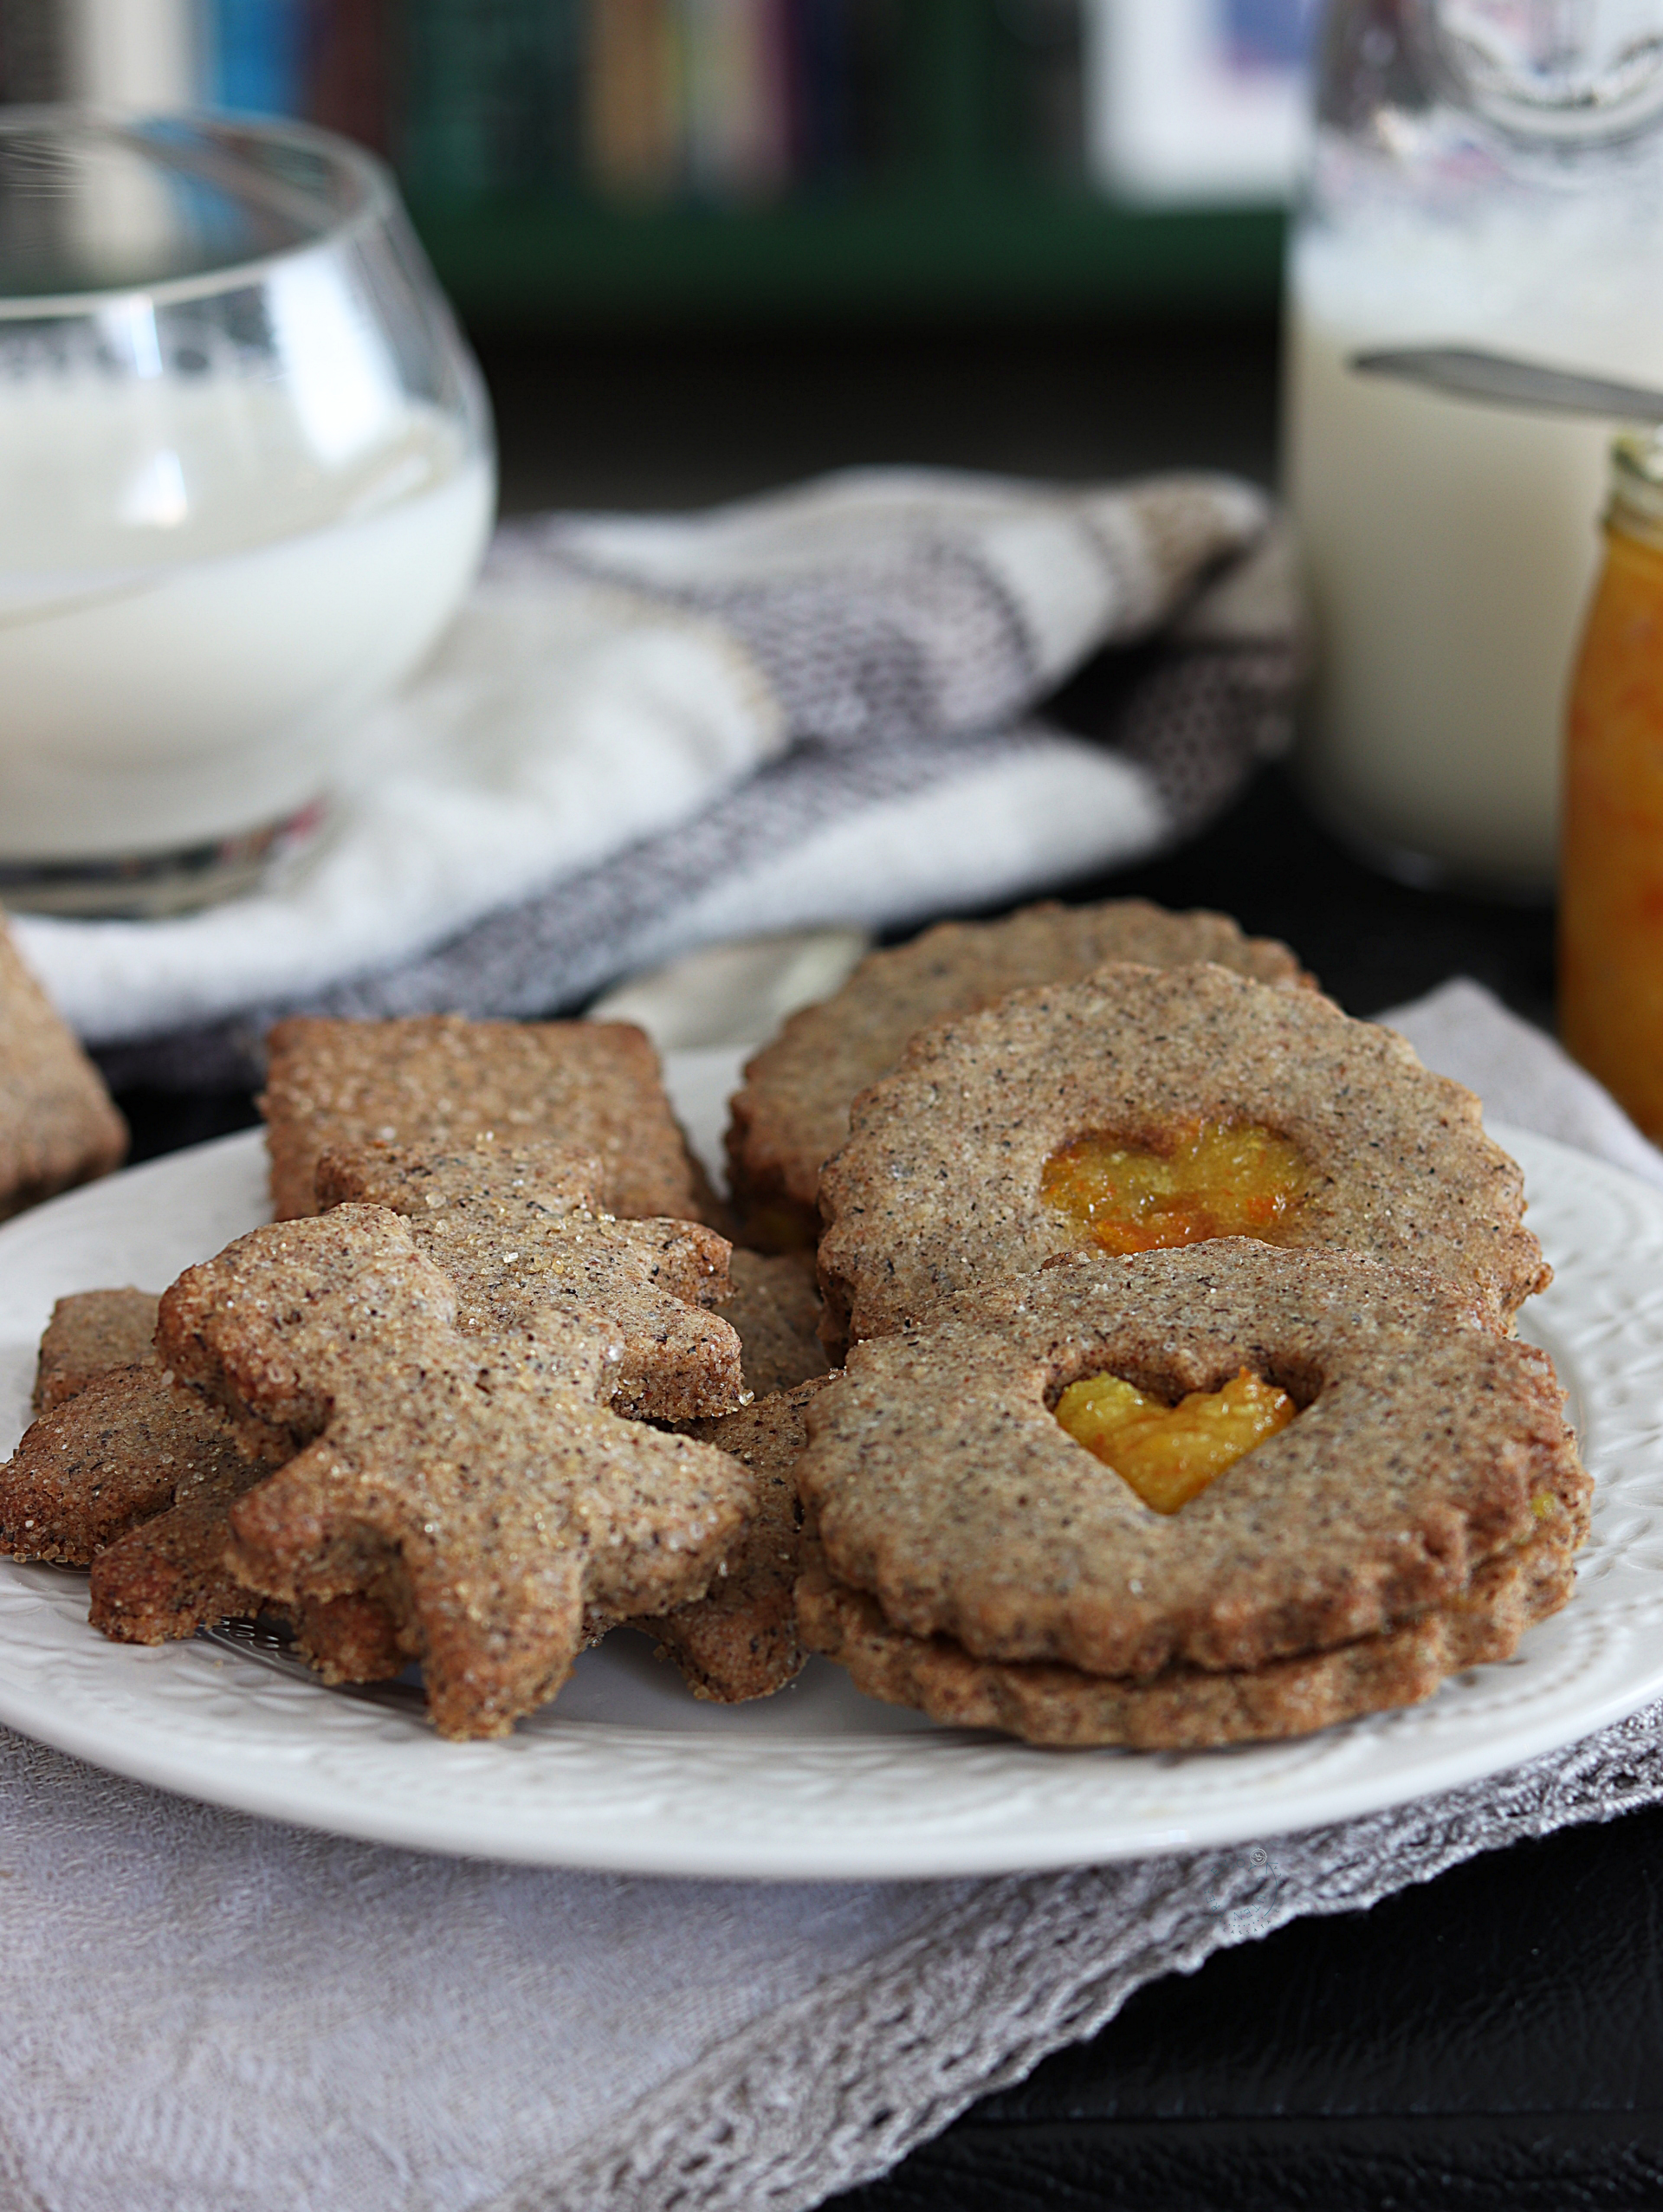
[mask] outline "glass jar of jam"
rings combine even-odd
[[[1605,517],[1606,559],[1591,602],[1571,684],[1565,760],[1559,926],[1560,1027],[1566,1047],[1608,1089],[1650,1137],[1663,1138],[1663,436],[1643,433],[1621,436],[1613,445],[1611,498]]]

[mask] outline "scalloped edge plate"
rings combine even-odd
[[[1571,1607],[1529,1634],[1514,1660],[1453,1678],[1427,1704],[1284,1743],[1190,1754],[1041,1750],[990,1735],[950,1730],[859,1697],[839,1671],[819,1660],[775,1699],[735,1709],[698,1704],[642,1638],[623,1631],[584,1659],[560,1698],[503,1742],[456,1746],[436,1737],[409,1691],[340,1691],[223,1637],[146,1650],[107,1643],[85,1622],[85,1576],[0,1561],[0,1722],[106,1769],[211,1802],[371,1840],[527,1863],[680,1875],[857,1879],[1013,1872],[1232,1843],[1323,1824],[1477,1779],[1578,1738],[1663,1693],[1663,1192],[1545,1138],[1500,1129],[1525,1170],[1532,1218],[1558,1277],[1529,1310],[1524,1331],[1556,1357],[1597,1484],[1593,1530]],[[51,1202],[0,1229],[0,1450],[10,1450],[24,1421],[36,1343],[56,1295],[105,1284],[160,1284],[265,1216],[264,1145],[253,1131],[145,1165]],[[724,1051],[670,1055],[670,1085],[699,1148],[711,1153],[739,1057]]]

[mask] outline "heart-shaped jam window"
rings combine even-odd
[[[1297,1410],[1291,1397],[1246,1369],[1216,1392],[1191,1394],[1170,1406],[1111,1374],[1084,1378],[1062,1393],[1055,1417],[1070,1435],[1124,1479],[1145,1503],[1162,1514],[1174,1514],[1234,1463],[1292,1421]]]
[[[1087,1132],[1049,1157],[1039,1180],[1041,1195],[1103,1249],[1117,1255],[1191,1245],[1218,1237],[1245,1236],[1275,1244],[1288,1236],[1311,1179],[1306,1163],[1290,1141],[1253,1123],[1197,1122],[1180,1133],[1169,1152],[1130,1148],[1108,1132]]]

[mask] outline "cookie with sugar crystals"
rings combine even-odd
[[[663,1090],[657,1055],[643,1032],[625,1023],[471,1021],[454,1014],[372,1022],[296,1017],[277,1023],[268,1037],[268,1078],[261,1103],[267,1120],[275,1213],[282,1219],[315,1212],[314,1175],[322,1154],[379,1139],[398,1145],[454,1149],[489,1130],[505,1142],[544,1137],[599,1156],[605,1171],[600,1202],[613,1214],[720,1222],[720,1209],[687,1147]]]
[[[45,1407],[0,1474],[0,1550],[89,1568],[89,1621],[113,1640],[150,1645],[188,1636],[216,1619],[259,1612],[263,1601],[224,1568],[229,1504],[275,1463],[243,1452],[226,1417],[196,1394],[177,1387],[151,1348],[159,1302],[156,1294],[126,1289],[73,1294],[58,1301],[42,1341],[36,1398]],[[366,1681],[398,1673],[405,1662],[385,1611],[357,1598],[327,1606],[302,1603],[291,1609],[295,1649],[331,1681]]]
[[[1077,980],[1118,960],[1165,967],[1209,960],[1275,986],[1309,984],[1295,954],[1276,941],[1246,938],[1233,920],[1208,911],[1171,913],[1139,899],[1074,908],[1041,902],[992,922],[938,924],[904,946],[870,954],[832,998],[799,1011],[747,1064],[727,1137],[734,1198],[752,1243],[812,1245],[819,1227],[818,1188],[821,1166],[846,1141],[852,1100],[895,1066],[911,1036],[934,1021],[976,1010],[1026,986]]]
[[[407,1221],[379,1206],[343,1205],[316,1219],[275,1224],[237,1239],[214,1260],[188,1271],[162,1298],[157,1346],[174,1370],[248,1428],[281,1439],[290,1456],[274,1475],[232,1503],[227,1564],[240,1581],[282,1603],[367,1594],[391,1613],[401,1646],[422,1659],[430,1713],[441,1734],[457,1738],[499,1736],[560,1688],[593,1619],[666,1612],[702,1594],[741,1532],[754,1502],[755,1481],[738,1461],[709,1446],[619,1418],[551,1372],[535,1342],[464,1336],[456,1327],[456,1288],[418,1250]]]
[[[0,1552],[86,1567],[103,1548],[169,1510],[179,1488],[235,1481],[246,1467],[225,1421],[193,1394],[174,1390],[169,1376],[152,1357],[89,1377],[79,1391],[61,1400],[33,1422],[0,1471]]]
[[[736,1703],[773,1694],[797,1675],[806,1656],[798,1636],[793,1594],[799,1568],[800,1510],[794,1478],[795,1465],[806,1440],[804,1408],[828,1379],[824,1375],[769,1395],[723,1419],[698,1423],[691,1433],[737,1458],[754,1473],[759,1489],[755,1510],[739,1545],[728,1556],[705,1595],[664,1615],[631,1623],[658,1638],[660,1651],[677,1665],[697,1698]]]
[[[1238,1672],[1381,1634],[1458,1601],[1484,1562],[1549,1534],[1569,1550],[1584,1534],[1589,1485],[1563,1414],[1563,1395],[1545,1353],[1485,1327],[1469,1302],[1426,1273],[1386,1268],[1354,1256],[1290,1252],[1239,1239],[1126,1258],[1070,1255],[1005,1295],[856,1347],[846,1372],[810,1402],[797,1485],[833,1578],[874,1598],[890,1625],[915,1637],[948,1636],[977,1659],[1058,1662],[1093,1675],[1149,1682],[1174,1666]],[[1228,1465],[1175,1511],[1160,1510],[1064,1428],[1055,1410],[1063,1391],[1084,1377],[1117,1377],[1165,1404],[1216,1391],[1245,1371],[1289,1394],[1297,1416]]]
[[[156,1295],[129,1287],[70,1294],[58,1299],[40,1344],[32,1401],[36,1413],[44,1412],[83,1390],[90,1381],[116,1368],[146,1362],[151,1357],[158,1303]]]
[[[708,1310],[730,1293],[728,1244],[702,1224],[674,1219],[618,1219],[598,1208],[605,1171],[600,1160],[546,1140],[480,1137],[458,1148],[411,1148],[376,1142],[325,1154],[317,1168],[316,1195],[324,1209],[344,1202],[383,1205],[409,1220],[417,1245],[457,1287],[459,1329],[476,1336],[553,1323],[552,1351],[566,1377],[630,1416],[675,1421],[717,1416],[739,1406],[745,1392],[739,1338],[726,1319]],[[599,1372],[570,1365],[573,1342],[592,1337]]]
[[[1017,993],[990,1009],[935,1025],[911,1040],[897,1069],[857,1102],[851,1139],[822,1172],[821,1204],[828,1225],[818,1254],[830,1338],[879,1336],[981,1286],[1030,1274],[1058,1252],[1090,1245],[1122,1223],[1114,1206],[1093,1212],[1091,1148],[1099,1146],[1103,1193],[1136,1189],[1141,1161],[1151,1191],[1162,1175],[1211,1155],[1219,1187],[1162,1200],[1138,1231],[1150,1242],[1182,1242],[1207,1231],[1201,1197],[1250,1225],[1263,1198],[1259,1234],[1287,1249],[1343,1251],[1427,1269],[1477,1297],[1499,1327],[1550,1275],[1524,1222],[1521,1171],[1483,1132],[1479,1100],[1459,1085],[1426,1069],[1407,1043],[1385,1027],[1351,1019],[1317,992],[1277,989],[1207,964],[1165,970],[1121,965],[1079,982]]]
[[[740,1336],[744,1385],[760,1399],[826,1374],[829,1364],[819,1332],[823,1312],[812,1254],[793,1252],[769,1256],[735,1247],[729,1258],[731,1288],[717,1301],[717,1310]]]
[[[248,1459],[233,1446],[181,1475],[165,1510],[136,1525],[96,1553],[90,1562],[88,1621],[113,1640],[152,1646],[191,1636],[199,1627],[226,1618],[252,1617],[266,1608],[260,1594],[245,1587],[225,1563],[230,1504],[273,1470],[271,1462]],[[403,1665],[402,1657],[395,1663],[339,1678],[374,1679]],[[213,1410],[197,1399],[199,1413],[210,1418]],[[230,1431],[222,1421],[220,1430],[229,1446]]]
[[[127,1130],[97,1070],[16,951],[0,916],[0,1219],[68,1187],[93,1179],[119,1167],[126,1152]]]
[[[1176,1665],[1146,1681],[1096,1676],[1058,1663],[980,1661],[947,1637],[916,1638],[891,1627],[871,1597],[836,1583],[811,1545],[799,1589],[800,1633],[808,1647],[842,1664],[864,1694],[922,1711],[944,1725],[1000,1730],[1041,1745],[1193,1750],[1301,1736],[1353,1718],[1422,1701],[1453,1672],[1511,1657],[1524,1630],[1567,1602],[1573,1580],[1571,1554],[1563,1542],[1544,1535],[1487,1561],[1459,1597],[1401,1626],[1339,1647],[1271,1661],[1255,1669],[1213,1672]]]

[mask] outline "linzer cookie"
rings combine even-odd
[[[754,1500],[754,1480],[738,1461],[709,1446],[618,1418],[505,1336],[487,1342],[457,1331],[456,1289],[419,1251],[405,1220],[378,1206],[342,1205],[324,1216],[257,1229],[181,1278],[162,1298],[157,1346],[170,1365],[248,1429],[281,1439],[293,1457],[274,1475],[232,1504],[227,1565],[243,1583],[283,1603],[367,1595],[391,1613],[401,1646],[422,1659],[430,1712],[441,1733],[459,1738],[499,1735],[560,1688],[593,1619],[665,1613],[702,1594],[742,1529]]]
[[[874,1598],[889,1626],[919,1639],[944,1635],[978,1659],[1058,1662],[1093,1676],[1148,1683],[1174,1667],[1236,1672],[1379,1635],[1461,1602],[1484,1563],[1549,1539],[1568,1554],[1584,1532],[1589,1486],[1563,1415],[1563,1395],[1546,1355],[1483,1325],[1469,1300],[1429,1277],[1349,1256],[1291,1253],[1240,1239],[1123,1258],[1070,1255],[993,1302],[857,1346],[845,1374],[810,1402],[798,1487],[833,1579]],[[1224,1465],[1175,1510],[1156,1510],[1129,1480],[1079,1444],[1057,1416],[1063,1394],[1085,1378],[1111,1376],[1170,1407],[1192,1394],[1217,1394],[1246,1373],[1289,1396],[1296,1417]]]
[[[979,1288],[1031,1274],[1058,1252],[1091,1245],[1123,1252],[1239,1233],[1298,1250],[1341,1250],[1425,1268],[1467,1290],[1502,1327],[1550,1274],[1524,1220],[1521,1171],[1482,1131],[1479,1102],[1461,1086],[1427,1070],[1404,1040],[1378,1025],[1352,1020],[1314,991],[1276,989],[1206,964],[1163,971],[1122,965],[1077,983],[1017,993],[990,1009],[935,1025],[913,1039],[896,1070],[857,1102],[851,1140],[822,1172],[821,1204],[828,1226],[819,1252],[830,1341],[882,1335]]]
[[[127,1133],[100,1076],[21,959],[0,917],[0,1219],[67,1187],[92,1179],[119,1166],[126,1150]]]
[[[605,1210],[624,1216],[712,1220],[718,1209],[673,1117],[651,1045],[640,1030],[623,1024],[475,1022],[456,1015],[380,1021],[294,1018],[276,1025],[268,1038],[269,1073],[262,1105],[267,1119],[274,1206],[279,1219],[315,1212],[314,1176],[320,1156],[372,1141],[454,1151],[488,1130],[504,1142],[548,1138],[602,1160]]]
[[[1338,1648],[1277,1660],[1253,1670],[1212,1672],[1176,1665],[1146,1681],[1106,1678],[1054,1663],[980,1661],[946,1637],[916,1638],[890,1627],[873,1599],[832,1581],[812,1546],[798,1594],[801,1633],[810,1647],[843,1664],[862,1691],[887,1702],[918,1708],[944,1724],[1001,1730],[1041,1745],[1190,1750],[1304,1735],[1343,1721],[1416,1703],[1432,1695],[1446,1678],[1470,1666],[1510,1658],[1525,1628],[1558,1609],[1569,1596],[1574,1573],[1566,1547],[1543,1536],[1484,1564],[1461,1597],[1403,1626]]]
[[[1207,912],[1170,913],[1142,901],[1130,900],[1073,909],[1045,902],[991,923],[944,923],[902,947],[869,955],[832,998],[799,1012],[747,1064],[727,1137],[734,1197],[751,1243],[812,1245],[819,1228],[818,1187],[821,1165],[846,1141],[851,1101],[895,1066],[911,1036],[932,1022],[980,1009],[1025,986],[1077,980],[1116,961],[1167,967],[1209,960],[1273,986],[1308,983],[1294,954],[1273,941],[1246,938],[1233,920]]]

